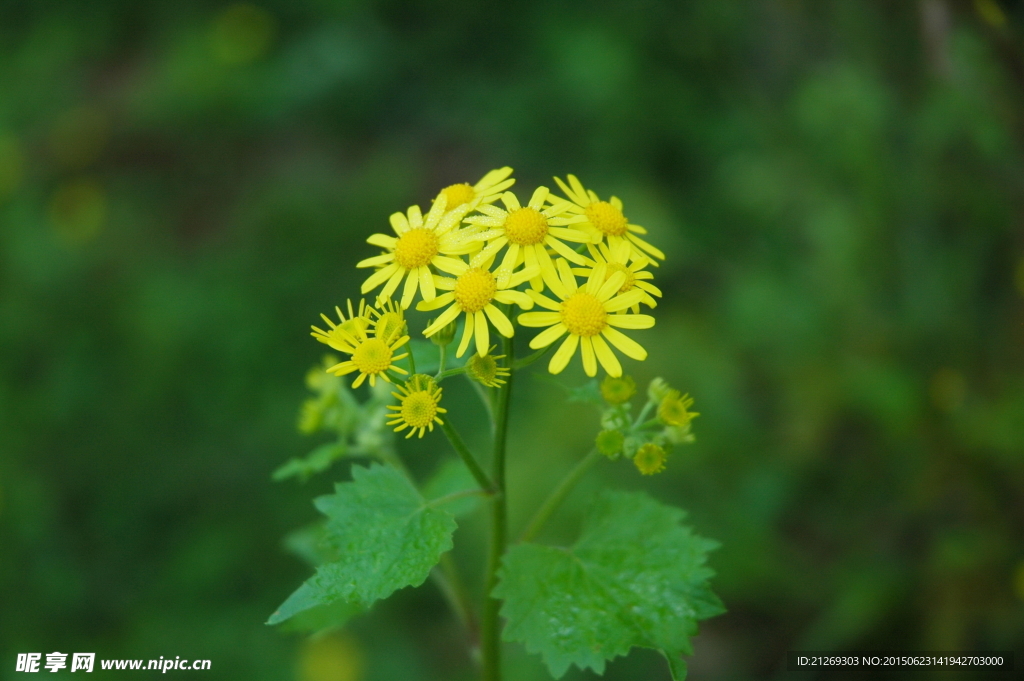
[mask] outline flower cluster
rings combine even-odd
[[[529,343],[537,352],[558,345],[547,366],[552,375],[562,372],[579,350],[585,374],[595,377],[599,363],[611,378],[623,375],[618,353],[635,360],[644,360],[648,352],[625,332],[653,327],[654,317],[641,313],[641,305],[652,309],[661,293],[648,269],[665,255],[642,237],[647,230],[629,221],[617,196],[604,201],[571,174],[567,182],[554,178],[564,196],[556,196],[546,187],[537,187],[524,204],[512,191],[511,167],[490,171],[476,184],[455,184],[440,190],[425,215],[418,205],[390,215],[391,234],[374,233],[366,241],[382,251],[359,262],[356,267],[373,269],[361,286],[363,295],[375,292],[375,303],[337,311],[338,323],[324,316],[328,329],[313,328],[313,337],[350,357],[327,370],[338,376],[357,372],[353,388],[368,380],[372,387],[378,378],[390,382],[411,372],[395,363],[409,355],[405,310],[440,311],[422,332],[443,347],[451,335],[458,320],[464,321],[456,358],[474,348],[465,371],[486,387],[499,387],[509,372],[490,352],[492,332],[511,339],[519,326],[542,329]],[[422,377],[398,387],[397,430],[408,428],[419,435],[440,421],[440,388],[428,388]],[[403,408],[415,395],[420,402],[432,401],[432,417]],[[515,306],[524,312],[513,316]]]
[[[614,377],[609,374],[599,386],[600,398],[595,397],[593,401],[605,403],[601,418],[602,429],[596,437],[595,446],[603,454],[614,460],[623,457],[630,459],[642,475],[652,475],[663,471],[672,446],[692,443],[691,422],[699,413],[689,411],[694,399],[671,388],[660,378],[655,378],[648,387],[646,403],[636,418],[632,418],[632,399],[636,393],[636,384],[630,376]],[[653,411],[657,416],[650,418]]]

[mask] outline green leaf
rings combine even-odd
[[[627,653],[633,645],[657,649],[667,657],[674,678],[681,681],[687,671],[681,655],[691,653],[690,637],[696,633],[697,622],[725,611],[707,584],[714,572],[705,566],[706,555],[719,544],[697,536],[680,523],[685,513],[640,493],[602,492],[588,514],[581,537],[571,549],[523,543],[508,550],[493,595],[505,600],[500,613],[507,621],[503,638],[524,643],[528,651],[541,654],[553,676],[560,678],[572,664],[603,673],[606,661]]]
[[[353,466],[353,482],[337,483],[335,493],[315,500],[316,507],[327,517],[322,547],[332,559],[318,566],[315,574],[272,615],[268,623],[274,624],[316,607],[342,601],[363,609],[403,587],[421,585],[442,554],[452,548],[452,535],[457,525],[449,511],[431,507],[402,473],[391,467],[376,464],[368,468]]]
[[[448,459],[424,486],[424,496],[432,501],[462,491],[479,489],[479,485],[473,477],[465,463],[457,459]],[[457,517],[471,513],[481,504],[481,496],[471,496],[445,504],[443,507],[453,515]]]
[[[325,603],[318,592],[307,582],[298,588],[268,619],[267,624],[274,625],[285,623],[281,630],[292,631],[313,632],[340,627],[350,619],[365,610],[360,605],[341,600]]]
[[[295,458],[291,459],[274,471],[271,478],[275,481],[281,481],[293,477],[297,477],[304,481],[313,475],[322,472],[330,467],[336,460],[345,456],[348,449],[340,442],[331,442],[318,447],[303,459]]]

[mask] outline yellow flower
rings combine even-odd
[[[334,349],[350,355],[352,359],[330,366],[327,371],[337,376],[341,376],[358,371],[359,375],[353,382],[352,386],[357,389],[368,376],[371,387],[375,384],[377,376],[389,382],[388,370],[404,374],[408,372],[393,363],[407,356],[407,353],[395,356],[395,351],[410,340],[406,335],[399,336],[394,334],[388,337],[370,336],[368,330],[372,323],[364,303],[360,302],[360,315],[352,315],[352,307],[349,301],[349,318],[346,320],[340,309],[336,307],[341,324],[335,325],[326,315],[321,315],[331,328],[328,332],[314,326],[312,335],[319,341],[327,344]],[[372,310],[378,317],[378,328],[381,315],[380,311]]]
[[[648,233],[643,227],[630,223],[623,213],[623,203],[613,195],[608,202],[600,200],[596,193],[586,190],[582,183],[571,173],[568,177],[570,188],[559,178],[553,178],[571,202],[569,212],[576,215],[582,215],[585,219],[578,224],[581,229],[591,232],[596,237],[594,241],[606,236],[609,245],[614,249],[623,242],[630,243],[632,257],[653,257],[664,260],[664,253],[636,235]]]
[[[506,190],[514,184],[515,180],[509,177],[514,170],[508,166],[488,172],[479,182],[472,186],[467,183],[453,184],[443,189],[441,193],[446,199],[446,207],[449,211],[458,209],[466,206],[467,212],[481,205],[493,203]]]
[[[699,413],[687,411],[694,401],[688,394],[681,395],[680,391],[672,389],[663,396],[658,408],[658,417],[666,424],[672,426],[686,426],[694,417],[699,416]]]
[[[587,268],[577,268],[572,270],[576,275],[588,277],[597,264],[606,264],[606,278],[620,271],[626,278],[619,292],[625,293],[635,289],[641,289],[646,293],[632,308],[633,313],[639,313],[641,302],[651,308],[656,307],[657,303],[652,296],[662,297],[661,290],[647,281],[653,278],[653,273],[644,270],[651,261],[644,256],[635,254],[628,240],[621,240],[617,246],[611,247],[602,242],[596,245],[588,244],[587,247],[592,259]],[[628,261],[632,258],[632,264]]]
[[[396,425],[395,433],[410,427],[406,439],[410,438],[418,430],[420,439],[426,430],[432,431],[435,423],[444,425],[438,415],[448,411],[439,406],[442,390],[430,376],[417,373],[399,387],[399,391],[391,394],[400,400],[399,406],[390,405],[386,407],[397,412],[389,415],[392,420],[387,425]]]
[[[473,354],[466,364],[466,371],[470,378],[487,387],[495,388],[505,383],[505,378],[510,375],[510,368],[498,366],[497,360],[505,357],[505,355],[495,355],[490,354],[497,346],[491,346],[485,355]]]
[[[449,271],[453,259],[445,256],[469,253],[477,248],[478,243],[466,241],[464,232],[454,229],[469,209],[467,205],[445,213],[446,199],[442,193],[434,202],[428,214],[423,216],[418,206],[409,207],[407,214],[396,212],[389,217],[396,237],[374,233],[366,242],[386,249],[384,254],[362,260],[356,267],[380,267],[363,283],[361,291],[365,294],[384,283],[384,287],[378,295],[378,300],[390,298],[404,278],[405,282],[400,305],[404,310],[411,305],[417,291],[421,289],[423,300],[431,300],[436,296],[430,264],[443,271]]]
[[[341,350],[342,338],[363,333],[370,327],[372,323],[369,317],[365,300],[360,300],[357,315],[353,311],[352,301],[348,299],[347,303],[348,317],[346,318],[339,306],[335,306],[335,310],[339,318],[339,323],[335,324],[331,319],[321,313],[321,317],[329,327],[328,332],[313,325],[311,335],[320,342],[328,345],[337,350]]]
[[[533,338],[529,346],[534,349],[546,347],[564,335],[569,335],[551,358],[548,369],[551,374],[558,374],[565,368],[579,345],[584,369],[588,376],[595,376],[598,360],[610,376],[618,377],[622,374],[621,365],[607,343],[610,343],[626,355],[637,360],[646,360],[647,352],[640,345],[614,328],[641,329],[653,327],[655,319],[649,315],[631,314],[612,314],[633,306],[644,293],[638,289],[624,294],[617,293],[625,279],[623,273],[617,273],[605,281],[605,265],[596,265],[584,286],[578,288],[575,278],[565,260],[559,259],[557,263],[560,277],[550,290],[561,299],[560,304],[539,293],[528,291],[529,295],[541,306],[550,311],[523,313],[518,318],[520,325],[532,327],[550,327]]]
[[[388,300],[378,304],[380,311],[374,307],[368,308],[368,313],[374,328],[374,336],[386,341],[406,334],[406,323],[403,309],[392,300]]]
[[[653,443],[644,443],[638,450],[633,459],[634,463],[639,471],[643,475],[652,475],[661,472],[665,469],[665,463],[667,455],[663,448]]]
[[[464,312],[466,317],[464,331],[456,355],[461,358],[475,334],[477,354],[485,355],[490,345],[488,320],[501,335],[512,338],[514,331],[511,322],[494,303],[518,304],[523,309],[531,309],[534,301],[524,293],[512,289],[536,274],[536,269],[526,269],[510,276],[500,278],[489,270],[490,260],[482,260],[482,254],[478,254],[469,264],[460,259],[451,259],[449,271],[457,278],[435,277],[436,288],[448,291],[429,301],[422,301],[417,306],[417,310],[435,310],[449,304],[447,309],[423,331],[428,339]]]
[[[567,259],[579,265],[585,265],[587,260],[562,241],[584,243],[592,240],[585,232],[565,226],[582,220],[579,216],[566,217],[562,215],[572,206],[561,199],[546,209],[543,204],[549,197],[549,189],[540,186],[533,194],[525,208],[512,192],[507,192],[500,197],[507,210],[488,205],[477,208],[483,215],[467,217],[465,223],[489,229],[467,237],[468,240],[485,241],[489,242],[480,254],[483,258],[493,256],[504,246],[509,246],[497,271],[510,274],[522,263],[528,269],[537,269],[538,273],[532,277],[531,284],[535,290],[542,291],[544,282],[557,280],[558,276],[547,249],[549,247]]]

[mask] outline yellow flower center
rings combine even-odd
[[[446,210],[451,210],[473,200],[476,194],[474,189],[467,183],[460,183],[451,185],[443,189],[442,192],[446,198]]]
[[[391,364],[393,353],[390,347],[382,340],[378,338],[372,338],[364,341],[357,347],[352,355],[352,360],[360,373],[373,375],[383,373]]]
[[[404,233],[398,239],[394,249],[395,260],[400,267],[410,270],[428,265],[438,253],[439,241],[434,231],[426,228],[414,228]]]
[[[585,208],[585,214],[591,224],[606,235],[621,236],[626,233],[628,221],[619,209],[604,200],[592,203]]]
[[[496,279],[492,273],[482,268],[470,268],[457,278],[453,293],[456,301],[463,311],[474,313],[480,311],[491,302],[497,289]]]
[[[426,391],[416,391],[410,393],[402,399],[401,416],[405,423],[414,428],[426,428],[430,426],[437,414],[437,401]]]
[[[563,302],[561,306],[561,317],[570,334],[585,337],[595,336],[605,329],[607,325],[606,319],[607,315],[603,305],[594,295],[582,290],[578,291]]]
[[[505,222],[505,231],[509,242],[523,246],[542,243],[548,232],[548,222],[544,215],[532,208],[524,207],[510,212]]]
[[[607,281],[615,274],[620,272],[625,275],[625,280],[618,293],[624,293],[630,290],[634,285],[635,279],[635,275],[628,267],[616,262],[608,262],[605,275],[605,281]]]

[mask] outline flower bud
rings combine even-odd
[[[473,354],[466,363],[467,375],[473,380],[487,387],[498,387],[506,382],[503,378],[508,376],[511,372],[508,368],[499,366],[497,360],[503,358],[505,355],[494,356],[489,353],[497,346],[492,346],[486,355]]]
[[[647,390],[648,399],[656,403],[660,403],[661,401],[671,388],[661,377],[655,377],[650,383]]]
[[[428,338],[435,345],[441,347],[445,347],[453,342],[457,329],[457,317]],[[433,323],[432,319],[428,321],[428,327]]]
[[[665,461],[667,457],[666,451],[661,447],[652,443],[646,443],[640,447],[633,459],[637,468],[642,475],[652,475],[663,471],[665,467]]]
[[[625,439],[623,433],[617,430],[603,430],[598,433],[595,441],[595,445],[600,452],[609,458],[614,460],[618,458],[622,451]]]
[[[632,377],[625,375],[619,378],[608,375],[604,379],[601,384],[600,389],[601,394],[605,401],[612,405],[617,405],[625,403],[636,394],[636,385]]]

